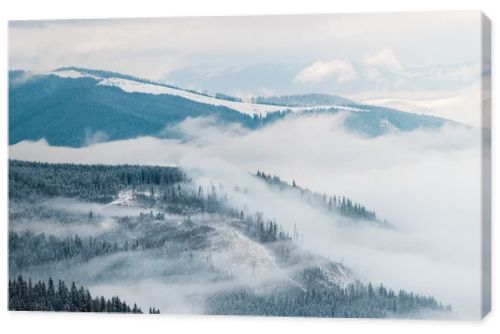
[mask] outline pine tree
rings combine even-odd
[[[37,311],[59,311],[82,312],[119,312],[132,313],[132,309],[123,301],[116,297],[106,301],[103,297],[92,298],[89,290],[82,287],[78,288],[73,282],[69,293],[63,281],[59,280],[57,291],[55,288],[51,277],[46,287],[45,282],[40,281],[33,285],[30,279],[27,284],[20,275],[16,280],[9,280],[9,310]],[[141,309],[134,305],[134,313],[142,313]]]

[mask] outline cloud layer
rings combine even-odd
[[[129,163],[171,165],[179,165],[190,170],[196,181],[202,183],[220,182],[230,194],[230,199],[236,204],[252,209],[263,210],[266,216],[275,218],[288,229],[296,224],[304,235],[303,246],[330,259],[343,262],[354,270],[359,277],[376,283],[381,282],[396,289],[401,288],[435,296],[444,302],[452,304],[461,317],[475,317],[479,311],[480,263],[480,164],[479,135],[476,130],[459,127],[446,127],[439,131],[420,130],[408,133],[396,133],[370,139],[362,138],[344,131],[342,115],[289,119],[254,132],[248,132],[237,126],[219,128],[212,120],[202,119],[187,120],[177,128],[190,137],[186,142],[146,138],[99,144],[80,149],[50,147],[43,142],[31,143],[23,142],[11,147],[10,158],[58,162],[101,163]],[[316,191],[346,195],[364,204],[398,227],[395,231],[371,228],[340,227],[320,213],[310,210],[289,198],[269,191],[248,174],[258,169],[272,173]],[[249,196],[230,193],[235,185],[249,187]]]

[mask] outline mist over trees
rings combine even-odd
[[[287,290],[270,294],[257,293],[247,289],[243,289],[214,295],[208,301],[210,314],[243,315],[283,316],[304,317],[327,317],[360,318],[409,317],[418,316],[418,312],[423,310],[430,311],[450,311],[451,307],[442,305],[433,298],[421,296],[401,290],[398,294],[382,285],[375,289],[370,283],[366,286],[359,284],[351,284],[346,287],[335,286],[328,288],[312,289],[304,291],[300,289]]]
[[[283,180],[279,176],[268,174],[257,170],[256,177],[281,190],[288,190],[297,191],[304,200],[308,203],[319,206],[326,210],[340,215],[346,217],[352,218],[356,220],[364,220],[374,222],[383,225],[387,225],[388,222],[379,220],[376,214],[373,210],[369,210],[362,204],[354,202],[350,199],[344,196],[334,195],[332,196],[324,194],[313,192],[308,189],[300,187],[293,179],[292,185]]]
[[[449,309],[430,297],[421,296],[401,290],[398,294],[382,286],[375,288],[351,278],[349,270],[342,264],[324,259],[300,249],[301,234],[295,225],[294,231],[286,231],[276,219],[264,216],[263,212],[232,206],[222,186],[214,184],[204,187],[193,183],[183,169],[167,167],[121,166],[55,164],[9,161],[9,192],[11,199],[9,206],[9,309],[84,312],[113,312],[142,313],[141,308],[127,304],[117,296],[110,299],[99,297],[93,298],[88,290],[73,283],[68,287],[62,279],[56,285],[51,278],[32,283],[30,277],[35,277],[41,267],[53,277],[58,277],[57,272],[51,272],[52,268],[72,269],[100,259],[107,259],[114,265],[98,278],[113,283],[114,273],[121,272],[120,266],[131,256],[140,261],[146,253],[150,262],[152,256],[174,264],[166,271],[156,268],[156,272],[183,280],[204,275],[208,276],[207,289],[215,282],[229,282],[228,287],[216,292],[207,290],[203,298],[204,314],[237,314],[283,316],[360,317],[412,316],[423,310],[448,313]],[[255,274],[257,263],[251,258],[256,250],[277,269],[289,275],[264,293],[255,287],[232,284],[240,273],[232,271],[234,263],[214,263],[215,253],[242,251],[226,247],[242,247],[242,243],[256,245],[243,261],[248,261],[250,269],[246,275]],[[306,202],[342,216],[379,223],[375,213],[345,197],[317,194],[301,187],[294,181],[290,184],[278,178],[259,171],[256,176],[271,186],[279,189],[295,191]],[[58,222],[58,228],[79,231],[95,228],[97,234],[83,235],[77,233],[55,236],[50,231],[36,232],[38,226]],[[95,208],[108,206],[116,201],[116,207],[135,208],[135,213],[129,212],[107,216]],[[72,210],[64,207],[64,203],[54,206],[62,198],[71,199],[84,209]],[[146,310],[151,314],[160,313],[156,306]],[[101,227],[111,222],[114,227],[108,230]],[[240,243],[232,246],[234,239]]]
[[[83,239],[77,235],[72,236],[61,239],[52,235],[36,234],[30,231],[21,234],[14,232],[9,232],[9,265],[12,269],[17,268],[24,268],[31,265],[38,265],[51,262],[55,262],[64,260],[85,261],[95,257],[112,254],[121,251],[138,249],[140,243],[137,241],[129,246],[128,242],[123,243],[111,242],[91,237]]]

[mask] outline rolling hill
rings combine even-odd
[[[25,140],[35,141],[45,138],[50,145],[76,147],[82,147],[96,142],[126,139],[144,136],[169,136],[165,129],[191,117],[214,117],[220,124],[237,123],[248,129],[254,129],[291,115],[298,117],[309,114],[348,112],[345,124],[348,129],[370,136],[377,136],[392,131],[410,131],[420,127],[437,128],[446,123],[446,119],[403,112],[392,109],[359,104],[339,97],[319,94],[258,99],[253,102],[246,102],[221,94],[212,95],[183,89],[111,72],[73,68],[64,68],[42,74],[23,71],[9,71],[9,145]]]

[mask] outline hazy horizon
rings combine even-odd
[[[480,51],[481,39],[480,12],[424,12],[416,13],[339,14],[271,16],[200,17],[34,21],[11,21],[9,25],[9,68],[39,71],[49,71],[65,65],[113,71],[187,88],[242,97],[317,93],[334,94],[353,98],[361,102],[374,102],[406,111],[416,111],[444,117],[474,125],[479,125],[467,111],[471,105],[470,100],[479,100],[475,93],[480,85],[482,61]],[[444,106],[445,113],[435,105]]]

